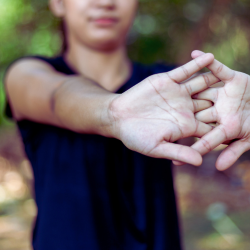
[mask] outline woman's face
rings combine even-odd
[[[133,21],[137,8],[138,0],[61,0],[61,15],[65,20],[67,32],[67,36],[71,36],[85,45],[94,49],[103,50],[111,50],[123,44],[129,29]],[[60,0],[54,0],[59,4]]]

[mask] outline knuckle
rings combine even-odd
[[[216,120],[216,115],[214,109],[212,109],[211,112],[211,116],[214,121]]]
[[[198,101],[194,100],[193,102],[195,111],[197,111],[199,109],[199,105]]]
[[[209,87],[211,82],[210,81],[210,80],[207,74],[204,74],[202,75],[205,83],[207,87]]]
[[[184,84],[184,85],[186,89],[186,90],[191,97],[193,91],[192,88],[189,83],[188,83]]]
[[[201,70],[203,68],[201,64],[200,66],[198,59],[195,59],[194,61],[196,64],[199,70]]]
[[[232,72],[232,76],[228,79],[226,80],[230,82],[231,81],[235,78],[236,75],[236,71],[232,70],[231,74]]]
[[[223,69],[224,66],[225,65],[221,64],[216,71],[216,74],[222,73],[221,72]]]
[[[219,93],[218,89],[214,89],[212,90],[213,92],[212,96],[212,100],[215,104],[217,102]]]
[[[189,78],[191,76],[188,71],[183,65],[181,68],[187,78]]]
[[[210,144],[207,140],[203,139],[201,139],[201,142],[203,146],[207,151],[211,151],[212,149],[211,145]]]
[[[177,80],[175,80],[173,76],[172,77],[172,73],[171,75],[168,71],[167,73],[165,73],[170,80],[170,81],[174,82],[178,84]]]

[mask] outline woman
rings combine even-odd
[[[172,143],[183,137],[203,135],[211,130],[210,126],[195,120],[194,113],[211,106],[209,101],[193,101],[190,96],[208,87],[202,76],[181,85],[175,83],[185,80],[201,68],[210,64],[214,60],[211,54],[203,55],[185,66],[169,73],[147,77],[154,74],[168,71],[173,69],[159,64],[149,67],[131,63],[126,55],[125,40],[137,9],[137,0],[50,0],[50,7],[54,14],[65,21],[67,49],[63,55],[56,58],[30,57],[20,59],[9,68],[5,81],[9,101],[8,114],[16,120],[23,139],[26,153],[32,165],[35,179],[35,195],[38,211],[33,237],[33,246],[35,250],[92,249],[130,249],[181,249],[177,216],[170,161],[165,159],[184,161],[197,165],[201,164],[201,156],[196,150]],[[218,80],[209,73],[207,77],[211,84]]]

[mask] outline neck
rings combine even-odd
[[[127,56],[125,46],[118,47],[112,51],[102,51],[94,50],[82,45],[82,44],[73,43],[69,44],[69,48],[65,54],[65,58],[67,62],[75,71],[84,76],[95,81],[104,88],[108,90],[113,92],[120,88],[124,83],[130,77],[131,71],[131,64]]]

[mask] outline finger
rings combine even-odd
[[[213,106],[213,103],[209,101],[205,100],[193,100],[194,109],[194,113],[207,109]]]
[[[204,74],[203,74],[202,74],[189,80],[181,85],[181,86],[186,88],[191,96],[202,91],[206,89],[212,85],[221,81],[210,72]]]
[[[181,161],[184,162],[197,166],[201,165],[202,161],[202,158],[200,154],[195,150],[190,147],[176,144],[172,143],[164,142],[157,147],[153,150],[152,150],[150,155],[151,157],[168,159],[173,160]]]
[[[222,143],[225,145],[228,145],[234,142],[234,140],[228,140]]]
[[[205,53],[199,50],[195,50],[191,53],[191,57],[194,58],[196,58],[205,54]]]
[[[229,139],[226,134],[224,129],[222,125],[219,125],[219,126],[215,128],[210,132],[205,135],[199,140],[194,144],[191,147],[196,150],[202,155],[206,154],[211,151],[218,146]]]
[[[209,65],[214,61],[214,57],[211,53],[207,53],[193,60],[186,64],[167,73],[167,74],[174,82],[179,83],[189,78],[194,74],[199,71],[203,68]]]
[[[210,70],[211,70],[212,73],[222,81],[226,83],[234,78],[235,74],[235,72],[236,71],[232,70],[217,60],[214,60],[211,64],[206,67]],[[199,57],[206,55],[204,52],[200,51],[193,51],[191,55],[193,59],[197,58],[201,58]]]
[[[206,90],[203,90],[205,91],[199,93],[192,96],[193,99],[208,100],[214,102],[212,103],[216,103],[216,102],[218,98],[219,93],[219,89],[217,88],[210,88]]]
[[[186,163],[178,161],[172,161],[172,163],[176,166],[181,166],[186,164]]]
[[[206,109],[195,114],[195,118],[199,121],[203,123],[210,123],[217,122],[218,120],[218,115],[215,108],[213,107]]]
[[[212,130],[213,128],[213,127],[204,123],[200,122],[198,122],[197,130],[193,136],[200,137],[204,136],[206,134]],[[185,162],[178,161],[174,160],[173,163],[174,165],[179,166],[186,164]]]
[[[209,125],[202,122],[197,121],[197,128],[195,132],[192,136],[200,138],[204,136],[206,134],[213,130],[213,127]]]
[[[236,141],[231,144],[225,149],[223,151],[218,158],[216,164],[217,169],[222,171],[228,168],[234,164],[242,154],[250,149],[250,143],[247,141],[241,140],[237,140],[239,141]]]

